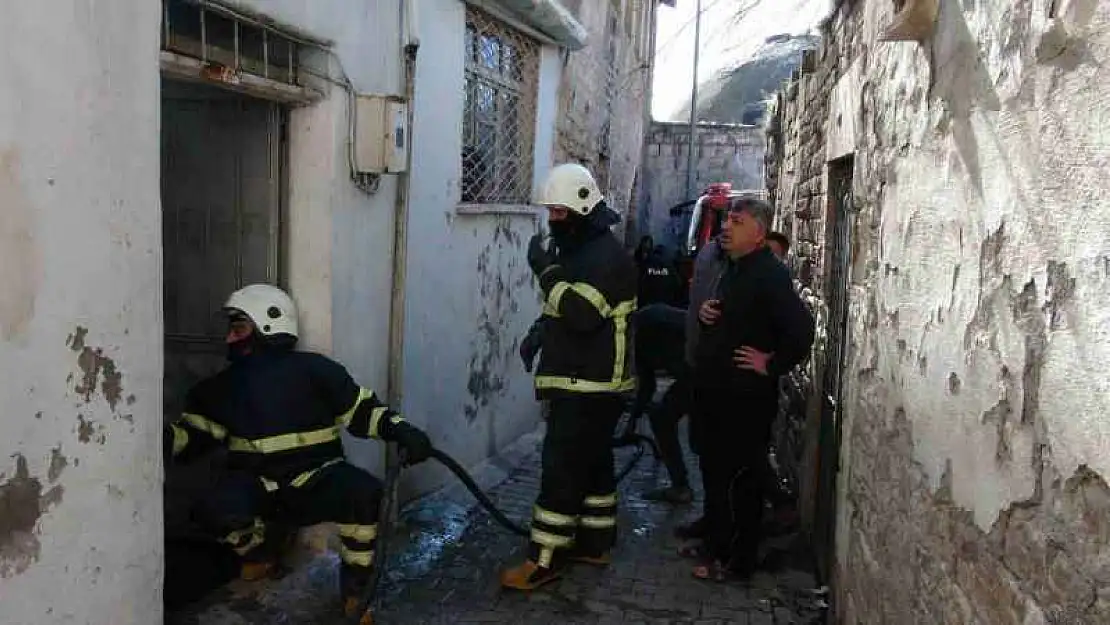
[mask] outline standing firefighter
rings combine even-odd
[[[406,453],[409,464],[428,458],[431,447],[426,435],[383,404],[373,392],[359,386],[342,365],[320,354],[294,351],[298,336],[295,302],[283,291],[268,285],[250,285],[232,294],[223,307],[228,316],[227,353],[232,364],[219,373],[200,382],[188,393],[183,418],[166,429],[166,444],[175,459],[185,461],[221,444],[228,449],[228,469],[214,489],[199,504],[193,514],[201,526],[242,557],[241,576],[247,580],[265,578],[277,564],[282,546],[296,528],[325,522],[337,523],[340,537],[341,589],[348,615],[353,617],[370,576],[383,482],[345,461],[340,436],[342,427],[356,437],[396,441]]]
[[[612,438],[624,405],[622,394],[635,388],[630,369],[629,316],[636,307],[636,269],[609,228],[620,220],[618,215],[607,207],[592,175],[579,164],[562,164],[550,171],[537,203],[548,207],[553,249],[545,249],[542,235],[536,234],[529,243],[528,260],[544,295],[540,357],[535,378],[538,399],[551,401],[543,447],[541,490],[534,508],[529,556],[525,562],[501,573],[504,587],[528,591],[557,578],[570,560],[605,566],[616,538],[616,492]]]

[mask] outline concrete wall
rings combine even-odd
[[[397,177],[384,175],[377,193],[366,194],[351,183],[348,159],[348,91],[331,84],[322,103],[292,109],[289,127],[289,182],[284,272],[288,286],[299,305],[302,330],[301,347],[330,354],[345,365],[359,383],[384,395],[387,389],[392,234]],[[363,0],[339,0],[322,5],[295,0],[235,0],[232,4],[264,15],[319,38],[334,42],[333,54],[323,56],[323,64],[336,79],[345,74],[359,93],[402,94],[400,63],[399,2],[382,3]],[[350,456],[357,464],[379,472],[384,449],[380,444],[346,438]]]
[[[539,225],[540,212],[530,207],[460,205],[462,122],[464,106],[464,4],[455,0],[436,0],[421,9],[420,39],[423,43],[418,60],[409,238],[404,371],[405,409],[414,422],[426,424],[435,444],[468,466],[496,454],[502,447],[539,425],[539,408],[533,397],[530,378],[517,357],[518,342],[538,313],[538,293],[525,259],[526,243]],[[551,166],[559,59],[556,49],[546,45],[541,53],[534,178],[539,181]],[[444,469],[429,465],[405,474],[409,483],[423,491],[448,479]]]
[[[1110,84],[1103,79],[1110,54],[1110,6],[1094,0],[962,3],[942,0],[935,30],[923,45],[877,41],[894,10],[888,3],[860,3],[844,7],[826,26],[821,62],[784,96],[776,191],[783,222],[813,238],[816,258],[826,251],[823,216],[801,200],[812,197],[819,210],[826,185],[818,178],[791,178],[801,165],[855,152],[851,301],[837,541],[837,595],[841,623],[1093,623],[1110,621],[1106,552],[1109,534],[1110,394],[1102,370],[1110,357],[1107,210]],[[800,131],[806,119],[826,119],[826,126],[806,141]],[[823,293],[819,270],[810,282],[815,296]]]
[[[66,1],[44,10],[36,2],[6,6],[0,29],[0,163],[0,421],[0,621],[7,623],[147,624],[161,622],[162,532],[160,435],[162,382],[161,235],[158,176],[158,6],[147,2],[86,3]]]
[[[674,224],[668,212],[671,207],[688,199],[686,186],[689,132],[689,124],[656,121],[652,123],[646,137],[646,161],[644,174],[645,196],[639,207],[639,234],[651,234],[657,242],[678,245],[685,233],[674,235]],[[764,154],[763,132],[759,127],[700,122],[698,126],[695,148],[695,189],[701,193],[712,182],[730,182],[735,189],[761,189]]]

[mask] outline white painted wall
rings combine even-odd
[[[404,380],[404,407],[410,419],[427,427],[433,442],[467,466],[497,454],[501,448],[539,425],[539,405],[534,399],[530,376],[526,374],[517,355],[517,344],[539,312],[538,294],[525,259],[526,244],[540,222],[538,212],[460,214],[461,134],[464,99],[464,4],[456,0],[422,0],[419,37],[422,42],[417,64],[406,304]],[[550,169],[561,62],[555,48],[544,47],[541,59],[537,120],[535,181]],[[406,474],[408,487],[422,491],[440,483],[447,475],[437,467],[429,465]]]
[[[885,180],[877,242],[876,302],[881,323],[877,331],[857,323],[852,329],[854,371],[847,376],[850,394],[860,369],[872,367],[887,395],[865,399],[904,409],[912,426],[914,454],[935,489],[948,469],[955,505],[973,511],[976,523],[986,531],[1012,503],[1032,496],[1038,474],[1033,448],[1042,444],[1051,473],[1067,479],[1081,464],[1110,477],[1110,379],[1103,373],[1110,360],[1110,148],[1110,5],[1092,0],[1057,1],[1057,19],[1048,19],[1048,3],[993,0],[964,7],[957,0],[943,0],[931,54],[911,43],[877,43],[866,70],[845,79],[862,81],[844,89],[863,93],[867,108],[879,112],[858,128],[857,189],[873,189],[878,179]],[[864,40],[872,43],[890,18],[890,4],[868,4]],[[901,153],[871,151],[879,136],[885,145],[906,146]],[[834,110],[829,117],[857,115],[859,110]],[[850,316],[859,321],[867,316],[861,308]]]
[[[67,0],[50,4],[16,3],[5,7],[0,30],[0,210],[0,518],[0,623],[147,624],[161,622],[162,537],[161,458],[162,354],[161,227],[158,176],[158,4],[137,1],[94,3]]]
[[[413,156],[409,224],[402,410],[411,422],[427,429],[434,443],[469,465],[480,462],[538,424],[530,378],[521,368],[515,345],[538,313],[537,297],[524,257],[524,246],[538,224],[535,213],[458,215],[463,97],[464,4],[458,0],[419,0],[419,38],[412,142]],[[361,384],[382,392],[386,390],[393,225],[397,177],[384,176],[377,194],[367,195],[356,189],[347,177],[347,92],[332,86],[325,102],[292,111],[290,130],[290,182],[287,272],[289,286],[301,307],[303,347],[329,353],[346,365]],[[323,6],[292,0],[236,0],[235,4],[334,43],[334,72],[341,66],[359,92],[401,94],[398,2],[343,0]],[[537,180],[550,168],[560,63],[556,49],[546,46],[542,55],[535,175]],[[439,484],[444,475],[429,465],[406,473],[405,495],[422,493]],[[380,473],[383,446],[349,439],[348,447],[355,462]]]
[[[301,310],[302,348],[327,353],[345,365],[359,383],[385,396],[387,385],[391,269],[396,177],[384,176],[378,191],[372,195],[359,191],[350,180],[348,155],[348,92],[333,83],[323,102],[291,111],[289,134],[289,186],[286,270],[287,283]],[[367,0],[336,0],[326,3],[311,3],[300,0],[237,0],[229,4],[267,15],[281,23],[333,43],[329,72],[335,80],[346,74],[358,93],[403,94],[400,72],[399,2],[375,2]],[[378,443],[347,438],[348,451],[353,462],[380,474],[384,447]]]

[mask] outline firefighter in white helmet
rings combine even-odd
[[[411,464],[428,459],[431,449],[428,437],[384,404],[375,393],[358,385],[342,365],[322,355],[294,350],[298,337],[296,304],[284,291],[269,285],[255,283],[232,293],[223,307],[228,319],[227,344],[230,366],[199,383],[188,392],[183,417],[166,429],[166,445],[171,457],[182,462],[220,445],[228,450],[228,466],[219,483],[199,503],[193,513],[200,526],[241,556],[241,577],[254,580],[271,574],[286,538],[296,528],[326,522],[337,523],[340,537],[341,587],[347,613],[353,617],[370,576],[383,484],[378,478],[345,461],[340,432],[343,428],[356,437],[397,441]],[[366,614],[361,622],[368,625],[371,617]]]
[[[636,271],[632,260],[610,230],[620,217],[605,205],[601,192],[590,172],[578,164],[563,164],[551,170],[536,201],[547,208],[552,245],[545,248],[543,235],[536,234],[529,243],[528,260],[544,296],[543,313],[538,323],[539,361],[535,376],[537,398],[551,402],[542,457],[541,491],[534,507],[529,555],[523,563],[501,573],[502,586],[527,591],[558,578],[566,565],[573,562],[607,565],[616,536],[616,489],[612,440],[624,403],[623,394],[635,388],[631,372],[629,317],[636,305]],[[534,353],[522,353],[528,366]]]

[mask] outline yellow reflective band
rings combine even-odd
[[[187,447],[189,440],[188,432],[184,429],[171,423],[171,429],[173,433],[173,443],[172,454],[175,456],[179,454]]]
[[[379,438],[380,424],[382,417],[389,411],[385,406],[380,406],[373,409],[370,420],[368,434],[374,438]]]
[[[554,549],[550,547],[541,547],[537,563],[540,567],[547,568],[551,567],[554,555]]]
[[[587,496],[584,501],[584,505],[588,507],[609,507],[617,505],[618,497],[616,493],[605,495]]]
[[[222,539],[225,543],[230,545],[237,554],[244,555],[264,542],[265,527],[261,519],[256,517],[250,527],[231,532]],[[239,544],[247,537],[251,539],[245,544]]]
[[[348,548],[347,545],[339,544],[339,554],[342,561],[348,564],[366,567],[372,566],[374,550],[363,551],[359,551]]]
[[[377,535],[377,525],[338,524],[338,531],[340,536],[364,543],[368,543],[374,540]]]
[[[614,338],[615,348],[613,374],[612,381],[618,383],[622,382],[626,378],[625,366],[627,343],[626,337],[627,325],[627,317],[623,316],[614,317]]]
[[[198,414],[187,413],[183,413],[183,418],[189,425],[198,430],[206,433],[218,440],[223,440],[227,435],[227,429],[224,427]]]
[[[533,512],[533,518],[538,521],[546,524],[555,526],[572,527],[576,525],[576,517],[550,511],[534,505]]]
[[[534,528],[531,528],[531,540],[539,545],[554,548],[565,548],[570,547],[573,543],[573,539],[570,537],[558,535]]]
[[[341,458],[336,458],[328,461],[316,468],[302,473],[292,480],[290,484],[294,487],[299,488],[303,486],[319,471],[325,468],[339,463],[344,460]]]
[[[584,527],[592,529],[604,529],[611,528],[616,526],[616,517],[600,517],[584,516],[580,518],[580,524]]]
[[[535,380],[535,388],[542,390],[547,389],[555,389],[587,393],[619,392],[632,391],[635,387],[635,380],[631,378],[622,380],[601,382],[556,376],[537,376]]]
[[[568,283],[564,281],[556,283],[545,300],[545,304],[550,304],[551,309],[557,311],[563,297],[568,290],[572,291],[587,301],[596,308],[601,317],[608,318],[613,312],[603,294],[590,284],[583,282]]]
[[[275,481],[269,479],[264,477],[259,478],[267,492],[272,492],[276,491],[280,489],[280,484]]]
[[[233,451],[267,454],[274,453],[337,441],[339,437],[338,427],[334,426],[314,431],[293,433],[257,439],[249,439],[233,437],[229,440],[228,447]]]
[[[349,425],[351,419],[352,419],[355,412],[363,400],[373,397],[374,393],[368,389],[360,388],[358,396],[351,407],[343,414],[337,417],[337,423],[344,426]]]

